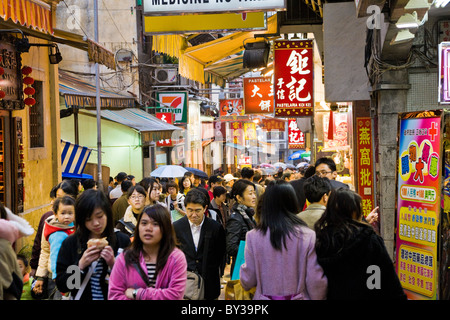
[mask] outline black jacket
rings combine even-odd
[[[388,300],[397,299],[407,299],[398,277],[391,259],[387,252],[382,238],[376,234],[372,227],[368,225],[357,223],[358,231],[348,240],[343,242],[337,238],[334,232],[325,228],[322,235],[318,233],[318,242],[326,235],[334,239],[337,243],[325,250],[318,247],[316,251],[319,263],[322,267],[328,279],[328,299],[384,299]],[[368,283],[372,284],[376,283],[375,278],[376,272],[368,267],[373,266],[379,267],[379,280],[380,288],[369,288]]]
[[[177,238],[180,244],[180,248],[184,253],[186,258],[189,271],[196,271],[203,277],[205,285],[205,299],[209,300],[218,298],[220,294],[220,268],[225,252],[225,233],[221,224],[210,218],[205,217],[201,228],[198,246],[198,250],[195,250],[192,234],[188,218],[185,216],[173,223]],[[205,251],[206,244],[208,247],[206,257],[206,270],[203,270]]]
[[[56,270],[57,275],[55,280],[58,290],[65,293],[70,291],[73,298],[75,297],[78,291],[78,288],[69,289],[68,285],[72,286],[74,282],[74,276],[76,273],[67,271],[70,266],[77,266],[80,259],[81,259],[82,255],[87,248],[87,244],[80,245],[77,233],[75,233],[66,238],[62,243],[57,259]],[[120,232],[115,232],[116,242],[113,248],[115,256],[117,256],[119,248],[123,249],[129,246],[130,242],[130,238],[126,235]],[[105,278],[110,271],[105,262],[100,281],[104,298],[106,301],[108,296],[108,286]],[[81,300],[92,300],[90,281],[89,281],[80,299]],[[79,284],[81,285],[86,274],[87,274],[89,267],[82,271],[81,278]],[[111,243],[110,239],[107,240]]]

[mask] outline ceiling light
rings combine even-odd
[[[400,29],[407,28],[416,28],[420,25],[420,21],[418,21],[417,16],[417,12],[414,11],[413,13],[407,13],[401,16],[397,22],[396,24],[397,28],[402,28]]]
[[[404,29],[400,31],[399,31],[395,37],[391,40],[390,44],[392,45],[404,43],[413,40],[415,37],[415,35],[411,33],[408,29]]]

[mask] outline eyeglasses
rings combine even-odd
[[[315,174],[319,176],[322,176],[332,173],[332,171],[326,171],[322,170],[324,171],[316,171]]]
[[[141,195],[136,196],[134,195],[132,196],[130,196],[131,201],[132,200],[136,200],[137,199],[141,200],[145,198],[145,196]]]

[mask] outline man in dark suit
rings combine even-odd
[[[348,185],[336,180],[337,174],[338,176],[336,165],[333,159],[332,158],[322,157],[324,158],[319,158],[315,163],[315,168],[316,172],[315,173],[321,177],[327,177],[330,181],[333,189],[336,189],[341,187],[349,189]]]
[[[209,203],[207,196],[198,190],[192,189],[186,195],[185,199],[186,215],[182,218],[173,223],[177,238],[180,244],[180,248],[185,254],[189,271],[196,271],[203,277],[205,286],[205,300],[213,300],[219,297],[221,288],[220,281],[220,268],[225,252],[225,231],[221,224],[204,215]]]

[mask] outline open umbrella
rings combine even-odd
[[[199,169],[189,167],[185,167],[186,170],[193,173],[194,175],[204,179],[208,179],[208,177],[207,173]]]
[[[286,168],[291,169],[296,169],[296,167],[292,164],[286,164]]]
[[[295,152],[288,157],[288,160],[296,160],[301,158],[302,153],[305,153],[305,150],[299,150]]]
[[[274,166],[270,164],[266,163],[262,163],[261,165],[260,163],[260,168],[274,168]]]
[[[278,172],[277,171],[275,168],[266,167],[268,168],[261,168],[260,171],[261,169],[261,174],[264,175],[273,175]]]
[[[187,170],[184,168],[180,166],[176,165],[164,165],[159,167],[150,173],[150,176],[154,177],[165,178],[169,178],[182,177]]]
[[[280,168],[280,166],[283,170],[286,169],[286,164],[279,162],[276,163],[272,165],[276,168]]]
[[[301,155],[301,158],[310,158],[311,154],[311,152],[309,151],[305,151],[307,152],[303,152]]]

